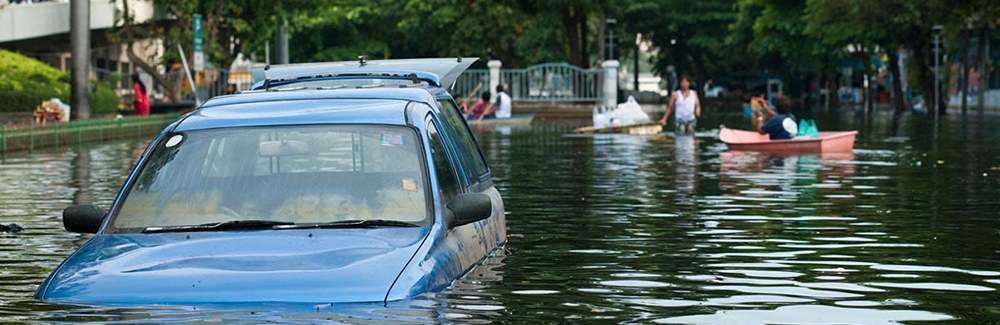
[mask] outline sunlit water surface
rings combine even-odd
[[[537,324],[548,323],[781,324],[909,324],[927,321],[978,324],[1000,322],[1000,127],[1000,116],[951,117],[936,128],[922,115],[894,119],[882,113],[869,117],[849,111],[815,114],[821,129],[857,129],[861,132],[853,152],[816,155],[786,155],[728,151],[716,138],[718,124],[747,127],[739,115],[719,114],[704,119],[696,136],[572,135],[572,125],[539,125],[529,128],[499,128],[477,130],[507,208],[509,235],[505,253],[487,260],[447,291],[389,305],[317,305],[255,304],[216,306],[66,306],[35,302],[31,296],[47,274],[89,237],[63,231],[59,212],[68,205],[94,202],[107,207],[148,140],[124,141],[7,156],[0,169],[0,223],[17,223],[28,230],[13,234],[0,234],[0,318],[3,322],[248,323],[473,323]]]

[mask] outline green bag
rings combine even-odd
[[[818,128],[814,120],[810,119],[804,119],[799,122],[798,129],[798,137],[817,139],[819,138],[819,133]]]

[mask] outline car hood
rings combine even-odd
[[[93,238],[63,263],[40,288],[36,298],[48,301],[93,303],[125,303],[132,304],[218,302],[305,302],[326,303],[349,302],[381,302],[402,270],[427,236],[428,227],[403,228],[280,230],[99,235]]]

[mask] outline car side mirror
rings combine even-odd
[[[89,205],[79,205],[71,206],[63,210],[63,223],[64,227],[67,231],[79,233],[90,233],[94,234],[98,232],[103,222],[106,212],[97,206],[88,204]]]
[[[447,203],[446,224],[447,228],[453,228],[489,218],[492,213],[492,203],[490,197],[486,195],[473,193],[474,194],[465,194],[455,197]]]

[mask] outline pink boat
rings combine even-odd
[[[836,131],[820,132],[820,139],[807,139],[770,140],[768,135],[753,131],[737,130],[723,127],[720,132],[719,137],[722,142],[726,143],[730,150],[756,151],[800,153],[813,153],[849,151],[853,149],[857,131]]]

